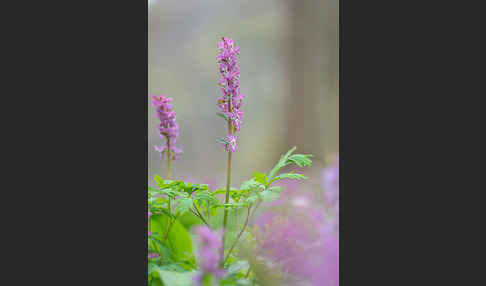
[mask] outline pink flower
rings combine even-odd
[[[238,132],[241,128],[243,112],[241,110],[242,102],[244,95],[240,93],[239,82],[240,69],[238,63],[238,55],[241,47],[235,45],[233,40],[224,36],[218,44],[219,53],[218,54],[217,59],[219,63],[219,69],[221,76],[219,83],[222,94],[220,98],[218,98],[218,106],[222,113],[224,113],[236,132]],[[237,147],[236,138],[229,135],[226,139],[235,141],[231,141],[231,144],[225,144],[225,150],[228,152],[235,152]]]
[[[225,150],[231,152],[235,152],[237,149],[237,136],[235,135],[227,135],[222,141],[225,147]]]
[[[159,152],[162,158],[163,153],[168,150],[172,156],[172,159],[177,159],[179,154],[182,152],[182,149],[176,147],[176,140],[179,134],[179,129],[178,125],[176,121],[176,115],[172,105],[172,98],[168,97],[165,97],[165,95],[160,96],[152,95],[152,106],[156,107],[156,115],[160,122],[158,129],[161,137],[166,139],[166,143],[161,146],[155,146],[155,150]],[[166,147],[170,145],[170,150]]]
[[[198,251],[200,270],[200,274],[195,277],[195,281],[197,285],[201,285],[204,276],[209,274],[219,278],[223,276],[225,272],[220,267],[220,263],[222,248],[222,233],[219,231],[212,231],[209,227],[205,226],[197,226],[194,231],[197,236],[199,246]]]
[[[339,222],[336,216],[330,218],[312,194],[297,190],[296,186],[289,186],[291,190],[286,190],[282,196],[279,204],[272,207],[257,217],[256,223],[262,232],[257,238],[260,242],[258,250],[261,255],[276,265],[278,269],[288,274],[292,277],[297,277],[304,280],[313,286],[339,286],[339,241],[338,226]]]

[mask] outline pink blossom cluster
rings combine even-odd
[[[227,152],[235,152],[237,148],[237,136],[231,133],[240,131],[243,113],[241,110],[242,102],[244,95],[240,93],[239,82],[240,69],[238,63],[238,58],[240,47],[235,45],[233,40],[224,36],[218,45],[219,54],[218,52],[217,60],[219,64],[219,70],[221,77],[219,81],[219,85],[221,88],[222,94],[220,98],[218,98],[218,107],[230,123],[233,132],[229,132],[223,141]]]
[[[260,239],[261,243],[259,250],[260,255],[273,262],[285,273],[305,281],[311,286],[339,286],[339,162],[337,161],[332,165],[323,169],[322,181],[327,205],[319,205],[318,194],[302,192],[298,184],[285,184],[287,188],[278,203],[273,205],[256,219],[256,223],[263,232]],[[325,211],[326,207],[330,211]]]
[[[165,97],[165,95],[160,96],[152,95],[152,106],[156,107],[156,115],[160,122],[158,128],[160,137],[166,139],[166,143],[161,146],[155,146],[155,150],[159,152],[162,158],[163,153],[167,150],[169,151],[172,159],[177,159],[178,155],[183,151],[176,146],[176,141],[179,134],[179,129],[178,125],[176,121],[176,114],[171,103],[173,98],[169,97]]]
[[[330,219],[323,213],[321,209],[308,206],[300,210],[297,208],[287,213],[281,213],[273,211],[267,211],[260,216],[257,221],[257,225],[264,231],[261,237],[262,244],[260,246],[259,254],[269,260],[283,272],[289,274],[289,279],[292,277],[307,281],[308,284],[314,286],[339,286],[339,236],[337,231],[336,220]]]

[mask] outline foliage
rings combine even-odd
[[[158,258],[148,258],[148,283],[152,286],[166,285],[175,286],[194,285],[193,278],[199,273],[195,248],[197,247],[188,229],[197,219],[197,224],[205,224],[213,229],[220,225],[222,210],[226,208],[236,214],[244,214],[244,222],[241,227],[236,223],[228,227],[229,234],[227,239],[232,243],[227,245],[226,256],[223,265],[226,275],[216,283],[220,285],[252,285],[249,262],[236,255],[239,251],[238,240],[252,242],[252,236],[247,224],[250,217],[260,204],[276,200],[280,197],[283,187],[273,184],[283,179],[301,180],[306,179],[304,175],[292,172],[280,172],[285,167],[291,165],[303,167],[312,165],[311,155],[293,154],[295,147],[281,157],[279,161],[269,173],[254,172],[253,177],[242,183],[239,189],[230,188],[230,203],[224,204],[218,199],[217,195],[226,193],[223,189],[212,190],[205,184],[199,184],[177,180],[162,179],[159,175],[154,175],[155,187],[148,187],[148,209],[151,214],[149,221],[148,252],[158,254]],[[189,225],[181,223],[182,219],[189,221],[188,217],[196,218]],[[210,282],[209,278],[202,283],[209,285],[215,281]]]

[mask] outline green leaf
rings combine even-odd
[[[275,178],[282,179],[294,179],[298,180],[307,179],[307,177],[301,174],[295,173],[283,173],[285,174],[281,174]]]
[[[158,183],[156,184],[163,185],[164,183],[164,181],[159,175],[155,174],[154,176],[154,180]]]
[[[148,190],[151,191],[155,192],[159,191],[159,190],[150,186],[148,186]]]
[[[206,190],[202,190],[204,191],[197,192],[194,198],[194,200],[200,202],[198,203],[205,202],[206,204],[210,204],[215,205],[220,204],[219,200],[216,198],[214,196],[215,193],[210,193],[210,192]]]
[[[165,264],[157,268],[161,269],[159,270],[164,270],[176,272],[185,272],[183,268],[180,266],[174,263],[169,263],[171,264]]]
[[[234,202],[230,202],[232,203],[227,203],[223,204],[223,206],[229,209],[230,208],[237,208],[246,207],[247,205],[246,203]]]
[[[168,216],[167,216],[163,214],[152,214],[150,218],[150,231],[154,234],[158,234],[160,240],[162,238],[162,234],[166,232],[168,219]],[[154,236],[156,235],[151,235]]]
[[[182,194],[178,191],[170,188],[165,188],[158,191],[159,194],[163,194],[168,196],[172,198],[174,198],[179,195]]]
[[[166,243],[169,248],[174,260],[177,261],[192,261],[194,258],[193,254],[192,241],[189,232],[181,224],[178,220],[171,219],[173,222],[168,235],[166,241],[162,241],[167,230],[169,221],[168,216],[161,214],[152,215],[150,219],[150,229],[152,232],[160,234],[155,238],[165,243]],[[163,250],[158,247],[158,252],[162,255],[166,253],[161,253]]]
[[[158,267],[154,264],[149,262],[148,265],[148,275],[151,276],[152,271],[153,273],[154,268]]]
[[[229,144],[230,142],[225,138],[220,138],[219,141],[220,143],[225,144]]]
[[[294,146],[293,148],[288,151],[285,155],[281,156],[280,160],[279,161],[271,171],[268,176],[271,179],[276,175],[279,170],[285,166],[287,161],[290,156],[297,148]]]
[[[178,217],[179,222],[187,229],[190,229],[192,226],[202,224],[202,221],[191,213],[187,212]]]
[[[246,279],[238,279],[236,282],[236,286],[249,286],[253,284],[248,280]]]
[[[283,189],[283,187],[279,186],[273,186],[265,190],[266,191],[280,193]]]
[[[168,235],[168,243],[174,255],[174,260],[179,261],[185,261],[194,259],[193,253],[192,242],[189,232],[182,226],[178,220],[175,220]]]
[[[255,181],[264,185],[267,185],[267,178],[266,174],[262,174],[256,171],[255,170],[254,175]]]
[[[236,274],[242,270],[248,268],[248,262],[243,260],[240,260],[230,265],[227,272],[227,276],[231,276]]]
[[[228,116],[226,114],[222,113],[217,113],[217,115],[221,117],[227,121],[228,120]]]
[[[221,194],[225,194],[226,192],[226,190],[224,189],[218,189],[212,192],[213,195]],[[231,190],[230,191],[231,193]]]
[[[254,178],[251,179],[246,181],[242,183],[240,190],[248,190],[252,191],[257,190],[262,190],[265,188],[264,184],[262,184],[258,182],[256,182]]]
[[[264,202],[268,202],[273,201],[279,199],[280,195],[280,193],[283,189],[283,187],[279,186],[273,186],[261,192],[257,193],[257,194]]]
[[[149,285],[154,286],[164,286],[164,285],[159,276],[155,277],[154,278],[154,273],[155,273],[157,272],[153,272],[152,277],[151,284]]]
[[[271,171],[268,176],[271,182],[272,181],[280,170],[281,169],[286,166],[291,164],[295,164],[300,167],[311,166],[312,162],[311,157],[313,157],[312,155],[308,154],[292,154],[296,149],[296,147],[291,148],[286,154],[281,157],[279,161]]]
[[[219,189],[217,190],[216,190],[211,193],[213,196],[219,194],[225,194],[226,192],[226,190],[224,189]],[[240,190],[234,188],[230,188],[230,195],[236,193],[238,193]],[[217,200],[216,197],[215,199]]]
[[[178,272],[162,270],[160,268],[156,270],[158,273],[165,286],[192,286],[193,284],[193,279],[194,275],[198,272],[193,271],[189,272]]]
[[[269,191],[271,190],[266,190],[262,192],[261,193],[262,201],[267,202],[273,201],[279,199],[280,195],[279,192]]]
[[[259,193],[257,193],[257,194],[249,196],[246,200],[247,203],[252,204],[253,204],[260,198],[261,194]]]
[[[177,204],[176,210],[179,214],[183,214],[189,211],[193,204],[193,200],[189,197],[183,197],[185,198],[180,198],[176,200]]]
[[[312,165],[312,162],[310,158],[313,157],[312,155],[308,154],[307,155],[301,154],[294,154],[288,158],[288,161],[292,162],[299,166],[299,167],[310,166]]]
[[[285,174],[281,174],[275,177],[271,180],[270,179],[269,185],[274,182],[278,180],[285,179],[293,179],[298,180],[307,179],[307,177],[301,174],[293,173],[283,173]]]

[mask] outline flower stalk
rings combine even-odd
[[[242,114],[241,108],[244,95],[240,93],[239,84],[239,77],[240,71],[237,59],[239,53],[240,47],[235,45],[233,40],[224,36],[218,45],[219,52],[217,58],[219,65],[219,69],[221,76],[219,83],[222,92],[222,96],[218,100],[217,104],[227,122],[228,129],[227,135],[222,141],[228,154],[227,169],[227,178],[225,200],[225,204],[229,204],[229,199],[231,180],[231,169],[232,153],[236,151],[237,147],[237,137],[233,134],[240,130]],[[221,261],[223,261],[225,240],[227,231],[228,211],[225,205],[224,212]]]
[[[226,189],[225,200],[225,204],[229,203],[229,199],[231,180],[231,166],[232,152],[228,152],[227,173],[227,180]],[[224,210],[223,229],[222,249],[223,249],[221,254],[223,259],[224,255],[224,250],[226,235],[227,218],[228,214],[228,210],[225,206]],[[231,136],[232,132],[232,125],[230,121],[228,121],[228,132]],[[222,260],[224,264],[224,260],[222,259]],[[230,105],[227,106],[230,108]]]
[[[178,155],[183,151],[175,146],[177,138],[179,134],[179,129],[178,125],[176,121],[176,114],[171,103],[173,98],[163,95],[159,96],[153,95],[152,98],[152,106],[156,107],[156,115],[160,122],[158,129],[160,137],[166,140],[165,144],[161,146],[155,146],[155,150],[159,152],[161,157],[167,152],[167,180],[171,180],[171,160],[177,160]],[[168,197],[168,210],[171,214],[171,199],[172,198]],[[170,229],[168,225],[167,234]]]
[[[170,180],[171,178],[171,166],[170,145],[170,140],[167,136],[167,170],[168,168],[167,175],[167,179]],[[171,199],[172,198],[168,197],[168,212],[171,213]]]

